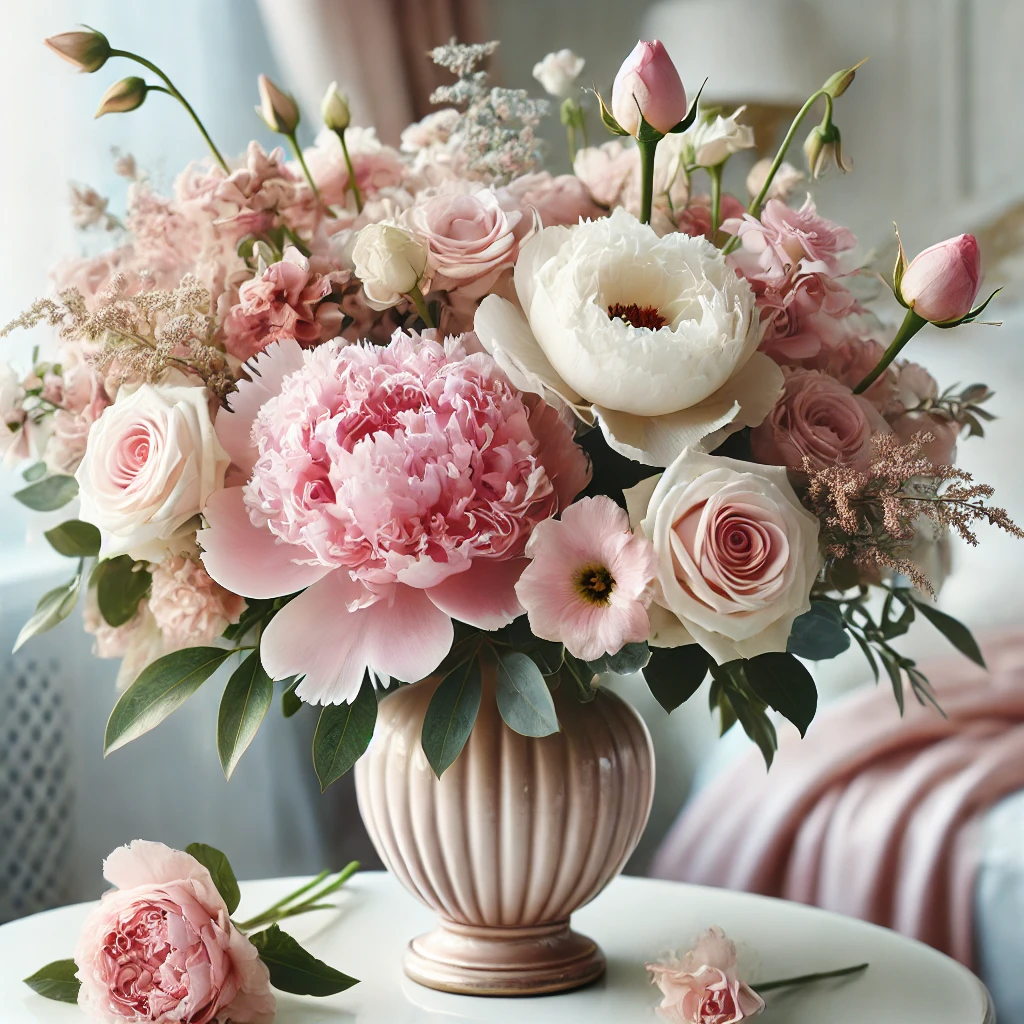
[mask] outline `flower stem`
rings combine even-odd
[[[718,231],[720,220],[722,174],[724,162],[713,167],[707,168],[710,179],[711,193],[711,222],[710,239],[713,243]]]
[[[807,100],[794,119],[776,155],[760,191],[752,200],[747,209],[748,213],[755,217],[759,216],[762,204],[793,140],[798,129],[818,98],[825,95],[831,108],[831,98],[822,90],[818,90]],[[722,249],[722,254],[727,255],[733,251],[739,243],[739,235],[734,235]]]
[[[339,138],[348,173],[348,184],[351,189],[356,204],[357,214],[362,212],[363,208],[363,201],[356,177],[354,169],[345,138],[345,134],[344,130],[339,130],[335,132]]]
[[[811,974],[757,984],[751,986],[759,994],[777,989],[808,984],[823,980],[851,975],[866,970],[870,965],[866,962],[860,964],[832,971]]]
[[[331,213],[324,204],[318,188],[307,166],[302,149],[297,140],[296,134],[293,132],[287,135],[287,136],[305,177],[319,204],[329,214]]]
[[[875,367],[853,390],[853,394],[861,394],[869,388],[889,366],[902,349],[928,322],[917,314],[912,309],[908,309],[905,317],[895,337]]]
[[[423,295],[417,283],[408,294],[412,300],[420,317],[428,328],[436,328]]]
[[[133,61],[147,68],[155,74],[166,84],[168,93],[179,101],[192,119],[202,135],[214,157],[225,172],[230,173],[228,165],[193,108],[180,92],[176,88],[166,74],[157,66],[147,59],[129,51],[111,49],[111,56],[119,56]]]
[[[641,223],[650,224],[652,210],[654,170],[657,141],[638,141],[641,163],[641,183],[642,187],[641,200]]]
[[[298,889],[279,900],[261,913],[237,925],[240,931],[245,932],[274,923],[281,920],[315,910],[324,909],[330,906],[319,902],[326,896],[336,891],[360,868],[359,861],[352,861],[341,870],[336,878],[321,889],[300,903],[293,902],[317,887],[330,875],[326,870]]]

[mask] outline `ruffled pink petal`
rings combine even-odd
[[[515,586],[530,560],[525,557],[501,561],[479,558],[474,560],[470,568],[464,572],[451,576],[425,592],[437,607],[450,616],[476,628],[494,630],[508,624],[525,612],[515,592]]]
[[[214,492],[203,511],[209,528],[198,531],[197,540],[203,550],[201,558],[210,576],[219,584],[235,594],[251,598],[270,598],[294,593],[311,585],[331,571],[331,566],[299,564],[292,559],[293,553],[309,556],[309,552],[281,542],[268,529],[256,527],[251,523],[243,499],[243,487],[237,486]]]
[[[134,840],[130,844],[116,848],[103,862],[103,875],[106,880],[120,889],[128,889],[146,885],[158,885],[169,882],[190,879],[212,884],[209,871],[189,854],[172,849],[161,843],[143,840]]]
[[[408,681],[417,681],[433,672],[450,649],[454,633],[450,617],[435,607],[423,591],[397,584],[380,595],[371,595],[361,583],[352,580],[345,570],[335,570],[301,594],[276,615],[262,637],[261,658],[266,671],[275,679],[305,674],[295,693],[309,704],[342,704],[356,699],[366,670]],[[368,597],[376,597],[373,603],[365,604]]]
[[[303,363],[302,349],[294,339],[286,338],[273,343],[245,365],[252,379],[239,381],[237,390],[228,398],[230,409],[220,411],[216,421],[216,430],[218,438],[234,464],[248,476],[256,460],[257,452],[251,437],[252,424],[261,406],[280,392],[281,384],[286,376],[302,367]]]

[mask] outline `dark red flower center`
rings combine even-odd
[[[652,330],[656,330],[666,325],[668,321],[655,306],[640,306],[634,303],[629,304],[616,303],[608,307],[608,314],[610,319],[620,319],[637,328],[648,328]]]

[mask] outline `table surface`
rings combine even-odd
[[[643,964],[678,948],[681,952],[700,931],[719,924],[739,946],[741,974],[752,982],[827,970],[866,961],[872,965],[864,975],[769,994],[763,1024],[995,1024],[986,989],[967,969],[929,948],[872,925],[799,905],[746,894],[646,879],[620,878],[573,918],[574,927],[598,941],[609,959],[605,978],[578,992],[517,1000],[447,995],[424,988],[403,977],[400,961],[408,939],[433,927],[433,915],[383,872],[357,874],[339,895],[339,910],[317,912],[284,922],[284,927],[318,956],[362,982],[348,991],[325,1000],[279,994],[277,1024],[417,1024],[444,1021],[520,1024],[528,1016],[531,1024],[606,1024],[652,1020],[659,995],[651,986]],[[40,998],[19,981],[49,961],[70,957],[80,925],[92,904],[80,904],[49,911],[0,927],[0,1016],[5,1024],[69,1024],[82,1019],[76,1007]],[[243,882],[239,918],[253,915],[299,885],[300,879]]]

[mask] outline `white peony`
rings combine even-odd
[[[76,473],[81,495],[80,518],[95,525],[101,532],[101,558],[127,553],[137,560],[159,561],[194,542],[195,524],[189,522],[201,512],[211,494],[222,486],[229,460],[216,435],[210,414],[208,392],[202,387],[145,384],[129,394],[122,388],[114,404],[105,409],[90,431],[85,455]]]
[[[782,388],[782,373],[773,361],[757,351],[760,333],[754,293],[709,242],[677,232],[663,237],[619,207],[606,219],[544,229],[522,248],[515,270],[515,287],[525,316],[510,302],[495,295],[485,297],[477,312],[474,327],[482,343],[519,389],[557,396],[573,406],[582,419],[599,422],[611,448],[641,463],[665,467],[683,448],[696,446],[709,435],[724,428],[757,425],[768,414]]]
[[[568,48],[549,53],[533,67],[533,76],[551,96],[564,97],[569,95],[575,82],[585,65],[584,59],[576,55]]]
[[[720,663],[785,650],[794,619],[810,608],[809,592],[822,566],[818,519],[802,506],[787,477],[786,468],[742,462],[686,450],[663,473],[624,491],[632,527],[653,542],[658,566],[655,596],[649,612],[653,646],[672,647],[697,642]]]
[[[755,147],[754,130],[749,126],[741,124],[735,119],[746,109],[741,106],[728,117],[717,116],[711,120],[701,120],[690,129],[684,136],[692,153],[691,163],[697,166],[708,168],[718,166],[735,153]]]
[[[368,305],[377,310],[387,309],[397,304],[417,286],[426,268],[428,251],[426,245],[404,229],[392,224],[376,223],[363,228],[356,237],[352,255],[356,275],[362,283]]]

